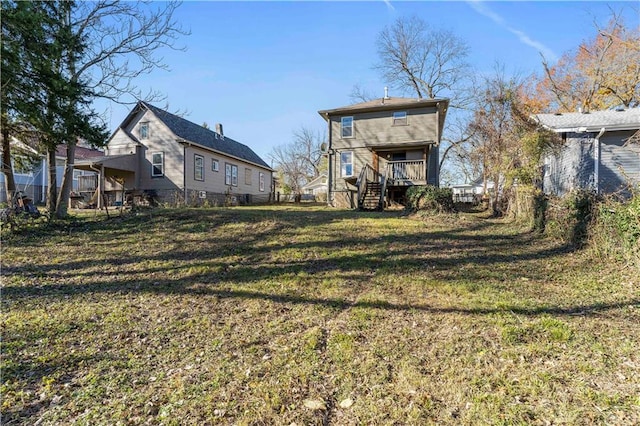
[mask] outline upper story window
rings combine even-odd
[[[196,154],[194,154],[194,179],[198,181],[204,181],[204,157],[200,155]]]
[[[147,122],[143,122],[141,123],[140,124],[139,130],[140,138],[143,139],[148,139],[149,137],[149,123]]]
[[[153,152],[152,155],[152,166],[151,173],[152,177],[159,177],[164,176],[164,152]]]
[[[353,117],[342,117],[341,120],[341,137],[344,138],[349,138],[353,137]]]
[[[340,153],[340,157],[341,177],[348,177],[353,176],[353,153],[350,151]]]
[[[407,114],[404,110],[403,112],[394,112],[393,115],[393,125],[407,125],[408,123],[407,118]]]
[[[215,159],[212,158],[212,171],[217,172],[219,171],[219,160]]]

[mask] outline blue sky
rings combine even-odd
[[[268,155],[274,146],[290,142],[294,131],[302,126],[320,131],[325,130],[325,123],[316,111],[350,104],[349,94],[356,82],[372,93],[383,95],[384,82],[372,67],[377,59],[375,44],[377,33],[401,16],[419,16],[433,28],[451,30],[471,47],[469,60],[476,73],[490,73],[497,61],[504,64],[507,71],[524,75],[541,71],[540,51],[552,62],[566,51],[576,48],[580,42],[594,36],[593,20],[605,25],[611,7],[617,11],[623,10],[627,25],[639,25],[637,2],[558,2],[552,1],[518,2],[440,1],[312,2],[304,1],[208,2],[186,1],[178,8],[175,18],[192,33],[178,41],[188,50],[161,52],[170,71],[160,70],[140,77],[136,84],[143,92],[153,89],[165,94],[170,111],[186,112],[185,118],[196,123],[223,123],[225,134],[251,147],[270,164]],[[98,103],[98,112],[107,111],[108,123],[112,132],[128,114],[128,107]],[[392,91],[390,96],[402,96]]]

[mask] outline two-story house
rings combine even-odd
[[[272,200],[272,168],[250,148],[224,135],[222,125],[217,124],[215,131],[191,122],[145,102],[138,102],[106,143],[105,157],[76,163],[75,168],[98,171],[99,175],[98,184],[98,206],[106,201],[113,204],[127,203],[131,197],[143,196],[172,204],[200,205],[206,202],[215,205],[230,203],[239,204],[265,202]]]
[[[439,185],[439,146],[449,103],[448,99],[422,99],[389,97],[384,98],[333,109],[318,111],[328,124],[328,150],[329,163],[328,180],[328,203],[333,206],[369,209],[382,209],[389,201],[402,202],[409,185]]]

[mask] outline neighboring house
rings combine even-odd
[[[303,194],[312,195],[317,197],[326,199],[327,193],[327,184],[328,178],[326,173],[319,174],[319,176],[305,184],[301,189]]]
[[[625,196],[629,196],[629,185],[640,185],[640,142],[631,140],[633,136],[639,134],[640,124],[640,108],[620,108],[613,110],[555,114],[539,114],[532,117],[546,128],[561,135],[563,143],[561,148],[544,158],[544,171],[543,186],[545,193],[561,196],[573,190],[580,189],[592,190],[598,193],[618,193]]]
[[[152,198],[172,204],[183,203],[190,205],[199,205],[205,202],[213,204],[241,204],[273,201],[272,186],[272,169],[250,148],[224,135],[221,124],[216,124],[216,132],[206,128],[144,102],[138,102],[109,139],[104,157],[76,163],[76,168],[99,171],[99,203],[106,199],[108,203],[116,205],[136,198]]]
[[[454,202],[471,203],[479,203],[485,194],[485,185],[482,178],[478,178],[469,183],[452,185],[453,198]],[[494,186],[492,182],[486,182],[486,192],[488,193],[492,192]]]
[[[439,146],[449,101],[445,99],[422,99],[387,97],[334,109],[318,111],[328,124],[329,143],[327,152],[329,157],[328,182],[328,204],[339,207],[354,207],[370,209],[382,209],[387,202],[403,200],[408,187],[412,185],[439,185]]]
[[[29,167],[18,166],[14,160],[14,177],[16,184],[16,190],[22,192],[36,203],[46,203],[48,180],[48,159],[46,154],[42,154],[15,139],[11,141],[12,147],[12,156],[15,160],[20,156],[27,156],[39,159],[31,162]],[[90,171],[74,170],[72,192],[78,193],[95,191],[95,182],[97,182],[97,173]],[[57,186],[59,189],[62,183],[67,145],[59,145],[56,150],[56,172]],[[75,161],[84,161],[88,159],[100,157],[105,154],[101,151],[77,145],[75,152]],[[0,172],[0,202],[7,202],[5,187],[5,175]]]

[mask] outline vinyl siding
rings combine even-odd
[[[555,153],[548,155],[545,159],[545,164],[544,189],[546,193],[562,196],[573,190],[580,189],[588,189],[594,187],[594,162],[593,149],[594,143],[592,134],[572,134],[567,135],[566,144]]]
[[[637,144],[627,144],[625,147],[625,141],[635,132],[612,132],[604,134],[600,141],[600,151],[599,188],[600,192],[607,193],[616,192],[627,188],[629,184],[639,185],[640,181],[640,146]]]

